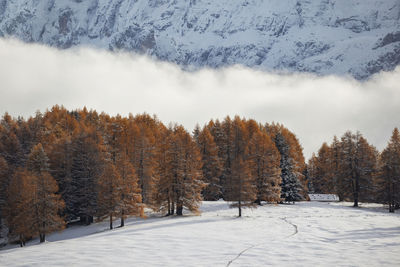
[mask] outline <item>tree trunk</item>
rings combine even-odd
[[[45,233],[40,233],[40,243],[41,243],[45,242]]]
[[[89,215],[84,215],[80,216],[80,222],[84,223],[86,225],[90,225],[91,221],[92,223],[93,221]]]
[[[356,188],[353,194],[354,201],[354,205],[352,206],[357,207],[358,207],[358,194],[357,185]]]
[[[122,209],[121,214],[121,220],[120,227],[124,227],[124,212]]]
[[[20,235],[19,239],[20,237],[20,247],[23,247],[25,244],[23,239],[23,235]]]
[[[241,217],[242,210],[241,207],[241,202],[239,199],[238,205],[239,213],[239,217]]]
[[[113,218],[111,214],[110,217],[110,229],[113,229]]]
[[[358,207],[358,194],[355,193],[354,196],[354,203],[353,207]]]
[[[389,211],[390,213],[394,213],[394,207],[392,203],[389,203]]]
[[[171,206],[170,199],[168,196],[168,212],[167,216],[172,215],[171,212]]]
[[[178,204],[177,205],[176,214],[180,216],[183,215],[183,207],[181,203],[180,203]]]
[[[389,188],[389,212],[394,213],[394,207],[393,192],[393,185],[390,181]]]
[[[40,234],[40,243],[45,242],[45,232],[41,233]],[[42,225],[43,229],[46,229],[46,223],[44,222],[42,222]]]

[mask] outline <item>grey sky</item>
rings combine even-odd
[[[85,49],[61,51],[38,45],[28,45],[12,40],[0,40],[0,114],[8,111],[11,115],[28,117],[38,110],[44,111],[57,103],[69,109],[86,107],[114,115],[118,113],[122,115],[144,113],[156,114],[166,125],[171,121],[181,123],[191,132],[196,123],[202,125],[211,119],[222,119],[227,115],[237,115],[255,119],[260,122],[280,122],[295,133],[302,143],[307,159],[325,141],[331,142],[333,135],[341,136],[346,130],[360,130],[369,141],[380,149],[385,146],[393,128],[400,125],[400,67],[390,73],[380,73],[367,82],[359,82],[347,77],[317,77],[306,74],[279,75],[246,69],[239,66],[221,70],[203,70],[192,73],[184,72],[172,64],[156,62],[148,58],[123,54],[114,54],[104,51]]]

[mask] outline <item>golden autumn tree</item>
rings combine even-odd
[[[343,196],[342,192],[338,186],[338,180],[340,179],[339,166],[341,154],[341,143],[335,135],[332,142],[330,146],[324,142],[320,148],[317,155],[313,154],[307,165],[307,170],[310,189],[309,187],[310,192],[316,193],[333,194],[337,194],[342,201],[344,196]]]
[[[383,151],[380,156],[380,169],[381,169],[379,177],[380,183],[380,197],[383,202],[389,204],[389,212],[394,212],[396,207],[400,206],[400,134],[398,128],[394,128],[391,138],[387,146]]]
[[[33,228],[37,231],[40,238],[40,242],[45,242],[45,235],[51,232],[58,230],[63,229],[65,224],[64,220],[58,214],[64,207],[64,202],[57,193],[59,188],[54,178],[50,175],[49,170],[48,158],[41,144],[40,143],[33,147],[27,161],[27,169],[32,173],[32,177],[34,177],[33,187],[32,189],[34,193],[34,200],[32,204],[34,212],[33,221]]]
[[[343,199],[339,193],[338,184],[339,178],[340,180],[339,173],[341,149],[341,144],[339,140],[336,135],[335,135],[332,142],[330,146],[331,152],[331,168],[332,174],[333,192],[337,194],[339,197],[339,199]]]
[[[236,116],[231,124],[232,136],[232,152],[230,156],[231,174],[227,182],[227,200],[234,202],[236,202],[230,205],[238,208],[238,216],[241,217],[243,207],[253,206],[253,204],[256,199],[256,188],[254,178],[251,174],[250,163],[249,165],[250,160],[248,148],[249,139],[248,138],[248,132],[244,121],[237,116]]]
[[[3,232],[2,229],[4,227],[5,211],[5,210],[7,206],[7,189],[10,182],[10,173],[8,165],[5,159],[1,156],[0,157],[0,238],[2,237],[1,234]]]
[[[317,162],[317,157],[314,152],[312,155],[307,164],[307,171],[306,171],[308,182],[308,188],[310,193],[314,193],[316,192],[314,188],[314,181],[316,178],[314,177],[317,177],[317,168],[316,170]],[[317,186],[318,188],[318,185]]]
[[[181,126],[177,126],[174,130],[174,138],[172,148],[174,162],[173,166],[177,166],[174,175],[176,179],[176,215],[182,215],[183,207],[184,207],[193,212],[198,212],[199,207],[202,199],[201,192],[205,185],[203,179],[201,169],[202,166],[200,153],[196,144],[188,132]]]
[[[6,161],[9,167],[14,168],[22,167],[24,160],[24,153],[23,148],[20,141],[17,136],[19,127],[13,118],[7,113],[5,113],[0,122],[0,154]]]
[[[74,206],[76,199],[75,197],[76,187],[72,178],[73,149],[72,136],[64,132],[64,135],[60,134],[60,136],[51,144],[51,148],[48,154],[49,159],[50,171],[51,175],[55,178],[59,187],[59,191],[65,203],[65,208],[63,212],[65,216],[66,221],[72,220],[76,218],[74,214]]]
[[[9,229],[9,236],[12,238],[18,238],[21,247],[25,246],[25,242],[30,238],[37,235],[35,220],[35,191],[36,187],[35,183],[36,177],[26,170],[22,169],[18,169],[13,176],[8,187],[7,194],[8,198],[7,205],[5,212],[7,220],[7,224]]]
[[[112,162],[106,162],[102,173],[99,178],[98,183],[97,211],[97,215],[100,221],[105,218],[109,218],[110,229],[113,229],[113,221],[116,217],[120,215],[120,205],[122,189],[122,181],[120,176],[115,166]]]
[[[159,167],[158,168],[160,176],[158,183],[158,191],[157,202],[160,210],[164,210],[168,207],[168,214],[172,215],[176,209],[176,215],[183,215],[183,207],[195,213],[199,211],[200,203],[202,199],[201,192],[205,185],[202,180],[201,163],[201,158],[199,150],[196,144],[188,132],[181,126],[175,126],[171,129],[165,139],[166,143],[161,146]]]
[[[120,178],[120,183],[119,188],[120,198],[118,206],[119,214],[121,221],[121,227],[123,227],[126,217],[130,215],[136,215],[143,216],[143,209],[141,191],[138,182],[138,178],[134,168],[129,159],[130,152],[134,149],[133,145],[135,136],[130,128],[132,126],[127,119],[118,115],[111,118],[107,117],[106,128],[106,138],[105,136],[107,150],[112,164],[115,165],[117,171]],[[138,130],[135,125],[133,131]]]
[[[339,179],[337,180],[338,190],[343,197],[354,201],[354,207],[358,207],[358,203],[360,199],[368,199],[373,188],[374,178],[377,172],[377,156],[378,154],[375,148],[369,144],[365,138],[358,132],[354,134],[349,131],[342,136],[341,141],[338,174]]]
[[[222,188],[220,178],[221,173],[222,175],[222,163],[218,155],[218,148],[215,142],[213,137],[207,127],[204,127],[197,135],[197,143],[200,149],[202,160],[202,169],[204,181],[207,185],[203,191],[204,200],[217,200],[222,197]]]
[[[324,142],[320,149],[319,149],[315,164],[315,171],[312,184],[316,193],[320,193],[329,194],[334,193],[334,183],[332,165],[332,151],[330,147]]]
[[[56,105],[51,108],[51,111],[45,113],[43,117],[43,122],[46,132],[45,137],[52,142],[48,142],[46,150],[49,158],[50,171],[51,175],[55,178],[59,187],[59,192],[62,196],[65,202],[65,208],[63,213],[67,221],[75,219],[74,208],[75,197],[74,193],[77,189],[72,178],[73,153],[74,151],[73,143],[74,135],[79,129],[80,125],[71,112],[62,107]]]
[[[142,201],[147,204],[151,204],[152,200],[153,192],[156,181],[155,169],[156,165],[157,144],[158,132],[160,122],[154,117],[154,118],[145,113],[141,115],[138,115],[132,118],[137,127],[133,142],[133,154],[130,158],[138,176],[142,197]]]
[[[139,185],[137,176],[133,167],[127,159],[126,157],[121,157],[116,163],[118,173],[120,177],[120,196],[119,207],[121,223],[120,226],[123,227],[125,219],[129,216],[144,216],[144,211],[142,203],[141,193]]]
[[[249,143],[249,150],[251,173],[254,178],[257,190],[256,197],[256,203],[260,205],[261,201],[274,202],[280,202],[281,192],[280,183],[281,185],[280,155],[274,143],[266,133],[258,130],[251,139]]]
[[[175,204],[173,194],[173,172],[171,163],[172,161],[171,146],[173,142],[172,129],[166,129],[162,131],[160,140],[159,145],[157,157],[157,165],[155,169],[156,176],[158,177],[156,186],[156,190],[153,191],[153,208],[160,211],[167,212],[167,216],[174,214],[175,210]]]

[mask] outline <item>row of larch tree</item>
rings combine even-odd
[[[261,125],[253,120],[226,117],[222,122],[212,120],[202,128],[197,127],[191,135],[180,124],[167,127],[156,118],[146,114],[124,117],[89,111],[85,108],[81,110],[69,111],[62,107],[55,106],[43,114],[39,112],[29,119],[13,118],[7,113],[1,119],[0,130],[0,239],[6,230],[11,241],[19,240],[22,247],[29,238],[38,236],[41,242],[45,241],[46,234],[64,228],[67,224],[76,222],[87,224],[108,218],[111,229],[116,218],[121,222],[119,226],[123,227],[128,216],[144,216],[144,208],[149,208],[167,215],[183,215],[184,208],[197,214],[202,200],[214,200],[223,199],[231,202],[238,210],[240,217],[242,207],[253,206],[263,201],[272,202],[293,201],[305,198],[307,191],[307,182],[304,175],[306,168],[301,146],[295,135],[282,125],[276,124]]]
[[[207,185],[203,192],[204,200],[216,200],[221,198],[233,202],[232,206],[237,206],[239,210],[239,216],[241,216],[241,208],[245,206],[254,206],[254,204],[261,204],[261,201],[276,202],[301,200],[306,197],[307,191],[306,182],[304,174],[306,168],[301,146],[295,135],[283,126],[278,124],[270,124],[262,125],[253,120],[248,120],[237,117],[233,119],[228,117],[221,121],[211,121],[201,129],[197,126],[194,132],[194,137],[201,151],[203,165],[202,168],[204,179]]]
[[[335,136],[331,145],[324,143],[319,150],[317,155],[313,155],[308,164],[307,173],[309,185],[309,190],[316,193],[334,193],[338,195],[341,200],[350,200],[354,202],[354,207],[358,206],[359,201],[384,203],[389,205],[389,211],[394,212],[395,208],[400,208],[400,136],[399,131],[396,127],[393,131],[392,136],[386,148],[380,154],[373,145],[370,145],[367,141],[359,132],[355,133],[347,132],[342,136],[340,140]]]

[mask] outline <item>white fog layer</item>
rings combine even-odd
[[[167,63],[161,63],[147,57],[82,48],[62,51],[40,45],[24,44],[18,41],[0,39],[0,113],[8,112],[13,116],[29,117],[39,110],[43,112],[55,104],[62,105],[69,109],[81,108],[85,106],[89,109],[124,115],[142,113],[156,114],[166,125],[170,121],[182,123],[190,132],[198,122],[201,126],[211,119],[222,119],[227,115],[236,115],[252,118],[262,123],[275,121],[282,123],[296,134],[304,148],[305,157],[310,157],[312,152],[316,152],[324,140],[330,143],[334,134],[340,136],[347,130],[360,130],[369,142],[381,149],[385,146],[394,127],[400,127],[400,67],[396,68],[393,72],[381,73],[364,82],[348,77],[325,76],[321,77],[302,74],[278,74],[256,71],[241,67],[232,67],[220,70],[211,70],[205,69],[194,72],[185,72],[175,65]]]

